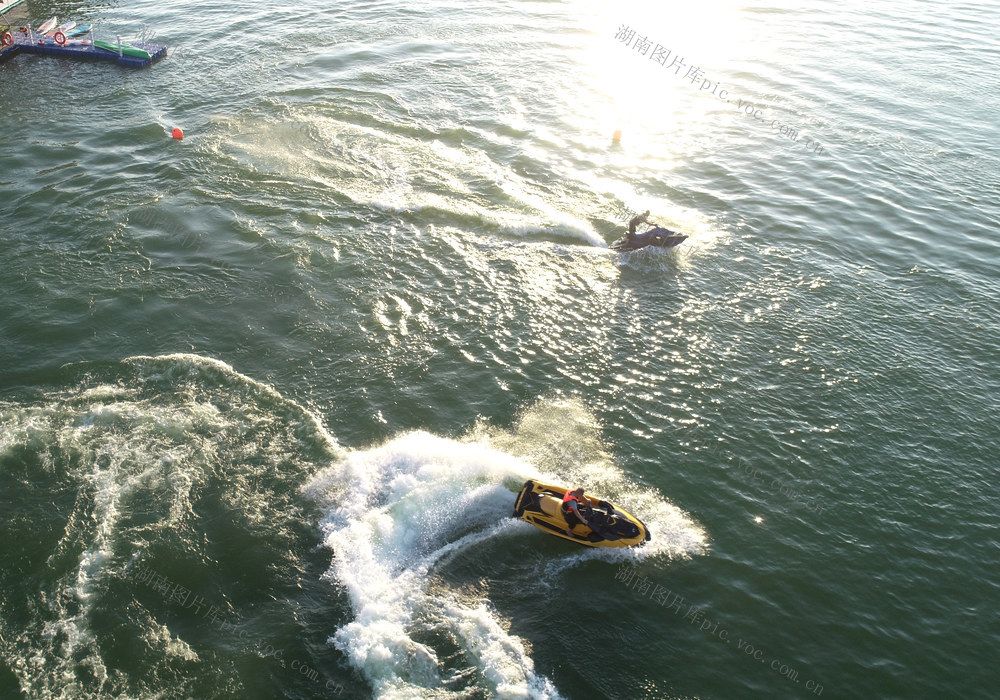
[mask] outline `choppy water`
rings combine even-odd
[[[99,37],[147,38],[170,45],[170,57],[146,71],[24,55],[0,63],[0,507],[0,697],[171,697],[532,698],[992,697],[997,684],[997,552],[998,281],[998,7],[986,3],[591,4],[579,2],[264,5],[28,2],[16,17],[94,22]],[[587,486],[644,518],[654,537],[642,550],[585,552],[507,517],[520,484],[532,477]],[[631,213],[650,208],[654,219],[691,235],[679,249],[618,255],[607,248]]]

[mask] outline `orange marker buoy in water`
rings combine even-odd
[[[614,130],[612,138],[612,144],[619,144],[621,140],[622,134],[621,130]]]
[[[174,128],[171,133],[171,135],[174,139],[181,140],[184,138],[183,131],[179,128]]]

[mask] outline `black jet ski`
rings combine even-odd
[[[688,238],[688,236],[657,226],[643,233],[637,233],[630,240],[627,235],[619,239],[610,245],[611,250],[628,251],[649,247],[668,248],[676,246]]]

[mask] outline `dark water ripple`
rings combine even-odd
[[[0,148],[0,491],[4,510],[0,613],[0,695],[15,697],[330,697],[510,697],[991,697],[996,506],[997,284],[996,9],[979,4],[913,6],[889,0],[818,7],[713,8],[713,22],[671,8],[666,15],[556,3],[254,7],[217,3],[191,8],[50,3],[31,12],[84,18],[124,37],[154,30],[173,54],[148,72],[24,56],[0,65],[5,145]],[[612,494],[651,520],[655,540],[642,552],[590,556],[506,519],[518,483],[537,474]],[[767,115],[759,121],[642,60],[612,38],[624,22],[677,49],[712,25],[686,57]],[[676,251],[617,255],[606,249],[632,211],[646,209],[692,237]],[[822,150],[773,134],[770,119],[797,128]],[[663,588],[682,599],[683,613],[660,603]],[[198,610],[165,591],[200,597]],[[614,128],[626,130],[621,147],[608,147]]]

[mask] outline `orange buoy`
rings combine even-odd
[[[181,140],[184,138],[183,131],[179,128],[174,128],[171,133],[171,135],[174,139]]]
[[[614,130],[612,138],[612,144],[616,144],[620,143],[622,135],[621,130]]]

